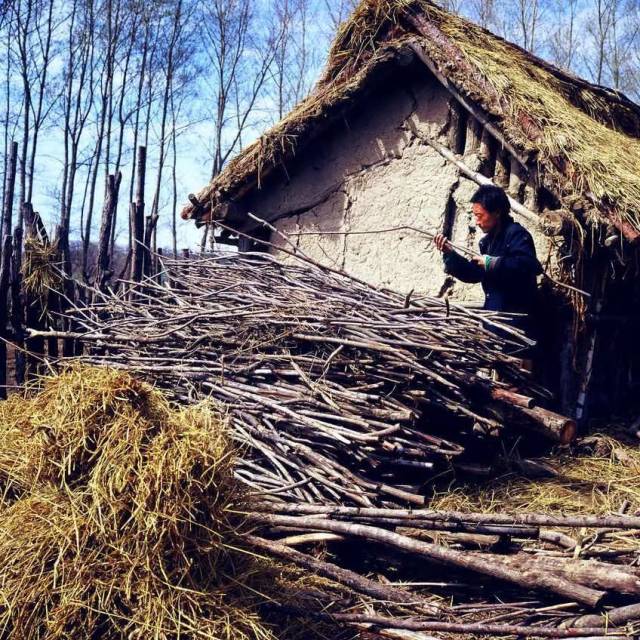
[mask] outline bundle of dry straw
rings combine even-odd
[[[47,380],[41,393],[27,397],[15,396],[0,405],[0,483],[3,489],[0,522],[0,632],[3,638],[254,638],[293,637],[289,632],[274,628],[261,617],[258,606],[278,593],[278,603],[302,597],[296,574],[238,548],[245,525],[237,510],[243,508],[244,495],[232,474],[233,454],[227,437],[224,416],[211,404],[178,411],[159,392],[123,373],[111,370],[74,368]],[[310,637],[314,634],[307,629],[297,632]]]

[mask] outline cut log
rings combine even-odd
[[[478,573],[517,585],[526,589],[537,589],[551,592],[592,607],[597,606],[605,596],[605,592],[586,587],[549,573],[541,572],[532,568],[527,568],[521,571],[513,569],[502,564],[491,562],[467,552],[461,552],[439,545],[413,539],[377,527],[316,518],[293,517],[268,514],[254,514],[251,518],[268,525],[277,526],[288,526],[305,530],[329,531],[361,538],[385,544],[394,548],[427,558],[438,563]]]
[[[506,403],[526,408],[533,408],[535,405],[535,400],[528,396],[523,395],[513,391],[496,387],[491,390],[491,394],[492,398],[502,401]]]
[[[527,416],[529,420],[522,421],[518,420],[518,425],[536,432],[562,444],[567,444],[571,442],[575,439],[577,432],[577,425],[575,420],[540,407],[528,408],[519,406],[514,404],[512,407],[513,411],[520,416]]]
[[[574,622],[575,627],[581,628],[602,626],[603,627],[620,626],[631,622],[640,620],[640,603],[632,604],[608,610],[606,616],[592,615],[583,616]]]
[[[587,560],[566,559],[539,555],[535,556],[521,553],[511,556],[500,556],[493,554],[490,559],[498,563],[502,562],[511,567],[521,570],[530,567],[542,571],[554,573],[570,581],[598,589],[632,595],[640,595],[640,579],[635,575],[625,572],[623,566],[619,566]],[[484,554],[485,559],[488,554]]]

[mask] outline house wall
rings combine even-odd
[[[480,304],[482,296],[481,287],[454,282],[444,274],[441,257],[429,238],[413,230],[380,231],[384,229],[410,226],[436,233],[449,225],[455,243],[476,249],[481,232],[474,227],[469,200],[478,185],[459,176],[459,170],[429,146],[414,137],[405,122],[410,118],[419,131],[438,138],[446,145],[450,119],[450,94],[421,67],[403,70],[404,78],[393,78],[394,91],[379,89],[330,134],[322,137],[291,166],[286,166],[287,176],[256,192],[243,204],[258,215],[276,221],[275,226],[310,257],[324,264],[340,268],[373,284],[389,287],[404,293],[414,290],[420,294],[438,295],[446,284],[455,300]],[[548,240],[535,229],[530,229],[534,235],[541,260],[548,254]],[[481,163],[477,150],[470,150],[464,161],[474,169]],[[285,246],[285,240],[274,234],[271,242]],[[318,232],[341,232],[335,235],[298,235]],[[290,216],[288,211],[309,209],[302,214]]]

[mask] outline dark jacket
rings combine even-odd
[[[484,309],[505,312],[530,314],[534,310],[537,290],[535,277],[543,271],[537,258],[532,235],[509,216],[496,232],[485,235],[479,242],[480,253],[493,257],[488,270],[454,252],[443,253],[445,272],[464,282],[473,283],[481,282],[485,295]],[[530,322],[524,319],[513,323],[529,332]]]

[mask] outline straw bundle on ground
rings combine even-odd
[[[126,374],[106,369],[73,369],[46,381],[42,392],[27,398],[15,396],[0,405],[0,484],[4,492],[0,520],[0,625],[2,638],[220,638],[239,639],[293,637],[293,633],[276,633],[262,618],[257,606],[274,598],[279,603],[308,599],[309,581],[299,581],[299,574],[238,549],[244,519],[236,511],[243,508],[244,495],[232,472],[233,458],[223,414],[210,405],[176,411],[157,391]]]

